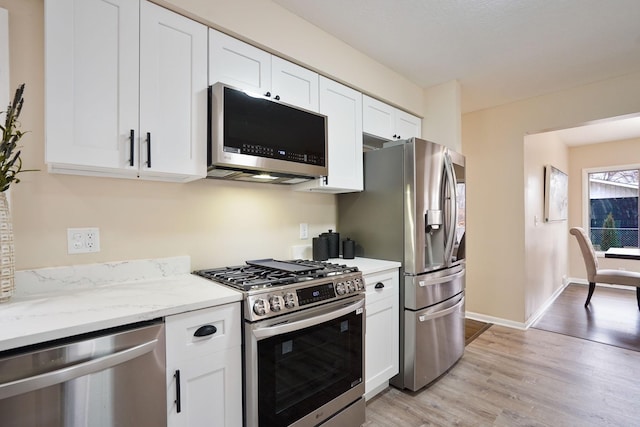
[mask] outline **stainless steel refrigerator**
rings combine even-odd
[[[441,145],[416,138],[388,143],[382,149],[364,152],[364,192],[338,195],[338,229],[341,235],[356,240],[356,256],[398,261],[402,263],[400,294],[400,355],[399,372],[390,382],[394,386],[415,391],[433,382],[455,364],[464,353],[465,281],[465,161],[463,156]]]

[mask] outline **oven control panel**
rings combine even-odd
[[[364,291],[365,287],[361,273],[355,273],[329,279],[315,280],[305,284],[298,284],[265,289],[251,292],[246,298],[247,309],[245,313],[245,319],[253,321],[273,317],[324,303],[324,302],[350,296],[355,293]]]

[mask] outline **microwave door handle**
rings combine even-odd
[[[446,237],[446,242],[444,255],[445,255],[444,261],[446,265],[450,265],[453,254],[456,233],[457,221],[457,203],[456,178],[451,159],[448,153],[445,153],[444,158],[444,166],[447,184],[449,187],[449,197],[447,202],[449,205],[449,217],[448,226],[444,229],[449,233]]]
[[[149,341],[121,351],[84,362],[49,372],[0,384],[0,399],[3,399],[43,388],[71,380],[76,378],[105,370],[133,359],[141,356],[154,350],[157,344],[157,338]]]
[[[330,311],[326,313],[297,321],[284,323],[274,326],[256,329],[252,332],[257,339],[262,339],[277,335],[286,333],[317,325],[335,319],[359,309],[363,309],[366,300],[362,299],[354,303],[347,305],[339,309]]]

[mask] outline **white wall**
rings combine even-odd
[[[422,135],[424,139],[444,145],[458,152],[462,152],[461,129],[461,102],[460,83],[456,80],[448,82],[426,89],[425,90],[425,97],[424,118],[422,122]]]
[[[524,157],[525,237],[525,270],[524,311],[525,319],[531,319],[555,292],[560,290],[567,276],[567,244],[569,236],[567,220],[550,222],[544,222],[544,169],[545,165],[551,165],[568,174],[568,148],[553,132],[524,136]]]
[[[8,34],[9,30],[8,25],[8,10],[0,8],[0,111],[5,111],[9,101],[9,41]]]

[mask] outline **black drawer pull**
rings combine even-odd
[[[375,289],[380,289],[384,288],[384,284],[382,282],[378,282],[375,286]]]
[[[204,325],[199,328],[195,331],[194,336],[198,337],[202,337],[212,335],[216,333],[217,332],[217,328],[215,326],[211,325]]]
[[[176,407],[177,413],[181,413],[181,401],[180,380],[180,370],[176,370],[174,376],[176,380],[176,398],[174,402],[175,404],[176,402]]]
[[[129,164],[131,167],[134,166],[134,134],[135,136],[134,131],[132,128],[130,131],[129,141],[130,143],[130,155]]]
[[[148,168],[151,168],[151,133],[149,132],[147,132],[147,164]]]

